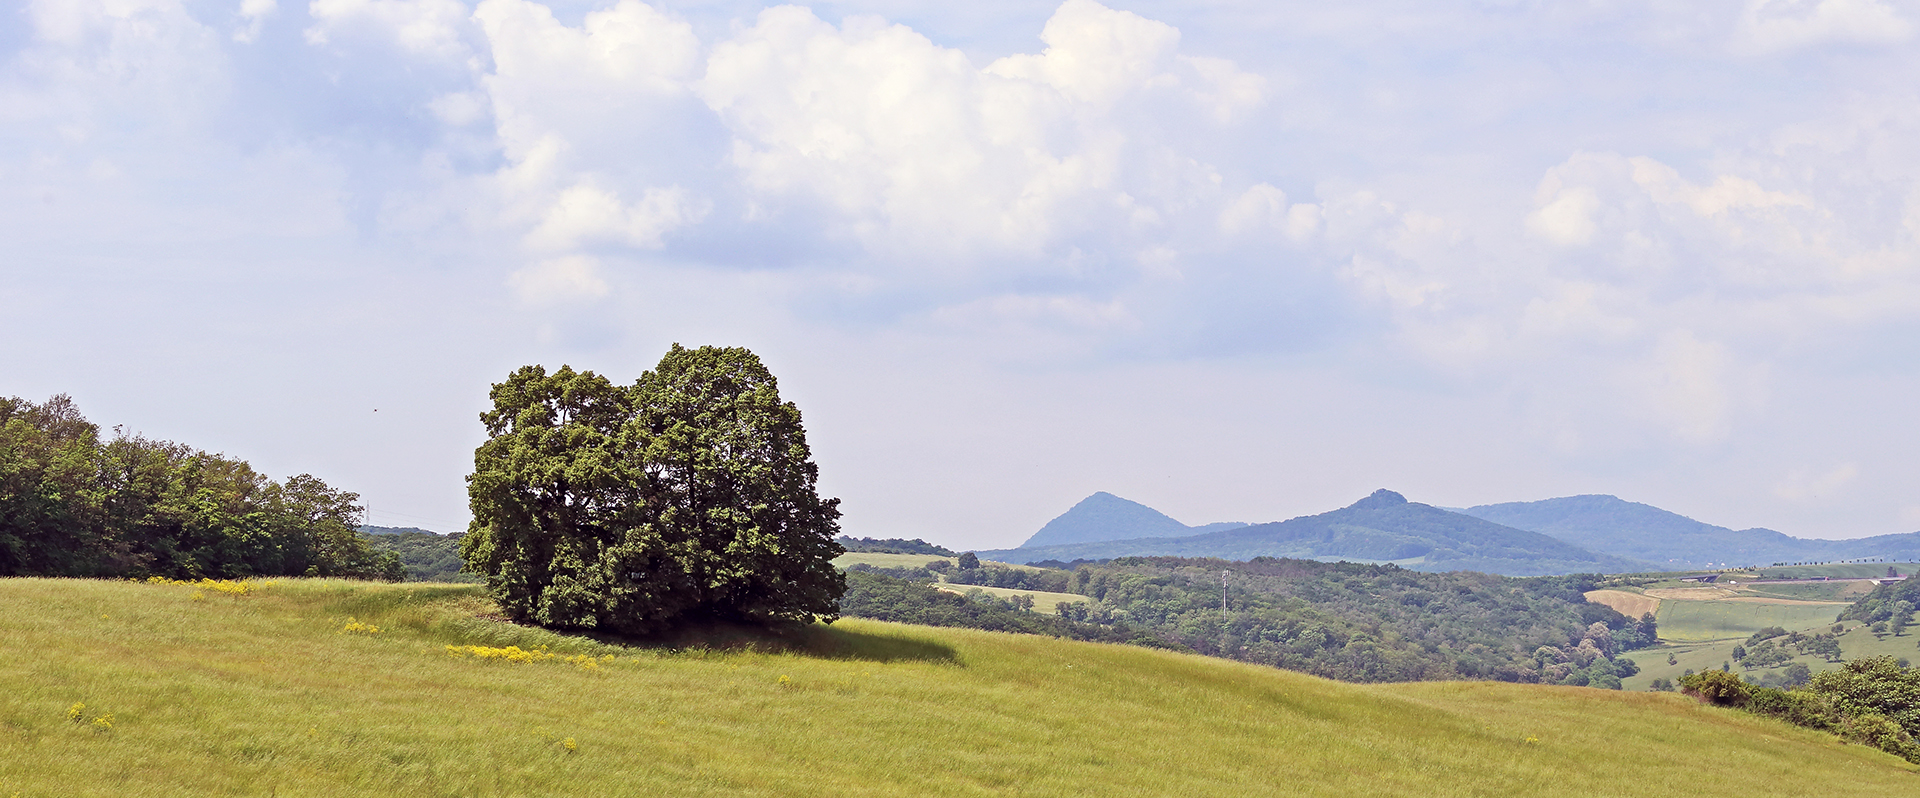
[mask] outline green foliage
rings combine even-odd
[[[1830,731],[1920,764],[1920,671],[1909,668],[1890,657],[1879,656],[1850,661],[1843,668],[1814,675],[1806,688],[1787,690],[1750,685],[1729,673],[1713,671],[1683,676],[1679,681],[1686,693],[1713,704],[1743,708],[1754,713],[1775,717],[1808,728]],[[1805,676],[1805,665],[1793,676]]]
[[[1087,605],[1065,605],[1059,610],[1072,620],[1102,624],[1123,623],[1156,639],[1200,652],[1351,681],[1482,679],[1617,687],[1619,677],[1637,672],[1637,667],[1613,655],[1656,642],[1651,617],[1633,621],[1602,605],[1586,603],[1581,593],[1591,588],[1593,576],[1513,578],[1471,572],[1425,573],[1392,566],[1261,558],[1249,562],[1137,557],[1081,566],[1074,572],[1028,572],[1031,577],[1017,577],[993,568],[954,572],[983,585],[999,580],[1029,579],[1021,588],[1079,592],[1097,600]],[[1226,611],[1222,611],[1222,572],[1226,572]]]
[[[896,538],[878,539],[840,535],[834,539],[846,552],[871,553],[919,554],[955,557],[956,553],[948,548],[928,543],[920,539],[900,539]]]
[[[1753,688],[1737,676],[1723,670],[1711,670],[1682,676],[1678,681],[1684,693],[1717,705],[1738,707],[1746,704],[1751,696]]]
[[[1851,715],[1871,713],[1887,717],[1911,735],[1920,735],[1920,671],[1902,666],[1891,657],[1865,657],[1847,663],[1843,668],[1815,675],[1810,686],[1813,691],[1828,696],[1844,711]]]
[[[468,486],[475,519],[462,544],[468,567],[485,576],[490,590],[510,618],[554,627],[650,635],[691,619],[707,618],[770,625],[832,618],[845,582],[830,560],[844,551],[835,541],[838,499],[821,499],[798,408],[780,399],[775,379],[756,356],[743,348],[683,348],[676,344],[655,368],[624,389],[597,375],[564,367],[550,375],[538,366],[523,367],[492,389],[493,409],[481,416],[490,438],[477,450]]]
[[[973,567],[957,567],[947,573],[946,581],[954,584],[983,586],[1022,590],[1063,593],[1072,592],[1073,575],[1065,571],[1010,568],[996,565]]]
[[[1853,620],[1869,623],[1890,621],[1897,616],[1905,615],[1906,625],[1911,623],[1911,613],[1916,606],[1920,606],[1920,575],[1899,581],[1883,583],[1849,607],[1839,615],[1839,620]]]
[[[848,572],[855,572],[875,574],[892,578],[924,583],[935,581],[935,573],[927,567],[901,567],[879,566],[867,563],[855,563],[847,567]]]
[[[463,571],[464,562],[461,558],[461,535],[441,535],[422,530],[411,529],[397,532],[371,534],[366,537],[372,550],[394,554],[405,568],[407,582],[480,582],[479,576]]]
[[[1133,637],[1124,626],[1110,628],[1092,624],[1077,623],[1058,616],[1037,614],[1006,600],[981,593],[962,595],[936,589],[923,583],[895,578],[855,567],[847,572],[847,591],[841,599],[840,610],[843,615],[895,622],[947,627],[957,627],[1053,636],[1073,639],[1112,642],[1128,642]]]
[[[372,552],[357,531],[360,512],[356,494],[335,490],[313,476],[299,475],[277,483],[255,472],[247,463],[182,445],[119,432],[104,442],[67,396],[57,396],[39,405],[16,398],[0,398],[0,574],[190,579],[280,575],[307,575],[399,579],[403,574],[398,559]]]

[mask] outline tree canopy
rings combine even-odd
[[[120,577],[231,578],[261,575],[303,575],[398,579],[404,574],[397,559],[371,551],[357,530],[362,510],[356,494],[335,490],[316,477],[302,474],[277,483],[253,470],[246,462],[116,430],[107,440],[64,394],[39,403],[0,396],[0,575]]]
[[[592,372],[525,366],[492,388],[493,409],[481,416],[490,438],[477,450],[469,490],[474,519],[461,547],[469,569],[484,575],[494,596],[511,617],[550,626],[647,635],[689,620],[709,618],[768,624],[833,620],[846,583],[830,562],[838,553],[838,501],[817,496],[818,467],[813,463],[797,407],[780,399],[776,380],[756,355],[743,348],[683,348],[676,343],[655,369],[623,388]]]

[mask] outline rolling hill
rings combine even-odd
[[[949,796],[998,795],[1589,796],[1593,795],[1800,796],[1817,787],[1868,796],[1910,795],[1920,769],[1863,745],[1671,695],[1475,682],[1352,685],[1240,663],[1153,650],[997,633],[846,621],[776,641],[647,648],[593,642],[486,619],[493,609],[477,587],[287,580],[238,596],[181,586],[81,580],[0,579],[0,634],[14,654],[0,663],[0,793],[21,795],[540,796]]]
[[[1157,555],[1245,560],[1260,556],[1384,563],[1425,571],[1472,570],[1515,576],[1642,570],[1648,563],[1599,554],[1540,533],[1518,529],[1407,500],[1398,493],[1383,489],[1345,508],[1316,515],[1189,536],[1130,539],[979,552],[983,558],[1019,563]]]
[[[1920,533],[1895,534],[1847,540],[1802,539],[1764,528],[1737,530],[1702,522],[1646,504],[1626,501],[1610,495],[1584,495],[1536,501],[1481,505],[1458,512],[1510,527],[1537,532],[1596,552],[1666,565],[1670,570],[1705,567],[1709,564],[1766,565],[1777,562],[1824,561],[1873,557],[1899,561],[1920,559]]]
[[[1022,548],[1139,538],[1182,537],[1247,526],[1238,522],[1217,523],[1200,526],[1189,526],[1147,506],[1102,491],[1094,493],[1048,523],[1022,544]]]

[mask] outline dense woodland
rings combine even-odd
[[[361,511],[356,494],[340,491],[307,474],[276,482],[253,470],[246,462],[118,430],[103,438],[98,426],[86,420],[68,397],[56,396],[43,403],[0,397],[0,575],[112,577],[229,578],[263,575],[343,576],[393,580],[402,576],[398,558],[374,552],[357,530]]]
[[[397,557],[404,569],[406,581],[425,582],[453,582],[476,583],[481,581],[477,575],[464,571],[460,550],[461,534],[442,535],[426,530],[414,528],[363,527],[362,531],[368,534],[369,545],[377,552],[390,553]]]
[[[1261,558],[1249,562],[1155,557],[1078,564],[1073,571],[1020,569],[992,565],[948,570],[948,582],[1085,595],[1094,601],[1063,607],[1065,621],[1120,630],[1116,636],[1352,681],[1370,682],[1445,679],[1485,679],[1619,688],[1619,678],[1638,672],[1632,662],[1613,655],[1655,643],[1657,631],[1652,617],[1630,619],[1603,605],[1587,603],[1581,594],[1593,587],[1597,576],[1513,578],[1468,572],[1425,573],[1392,566]],[[847,615],[888,617],[873,599],[842,607]],[[932,573],[867,568],[864,575],[928,580]]]

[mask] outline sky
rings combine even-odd
[[[978,548],[1013,546],[1092,491],[1108,490],[1192,523],[1276,520],[1335,509],[1383,487],[1444,507],[1606,492],[1726,526],[1836,539],[1920,530],[1920,3],[1897,0],[1495,0],[923,2],[876,0],[774,6],[730,0],[310,0],[26,0],[0,15],[0,396],[71,395],[93,422],[237,456],[276,478],[307,472],[364,497],[372,524],[459,531],[488,388],[521,364],[570,365],[630,383],[675,344],[748,346],[765,360],[803,414],[825,494],[841,497],[845,532]]]

